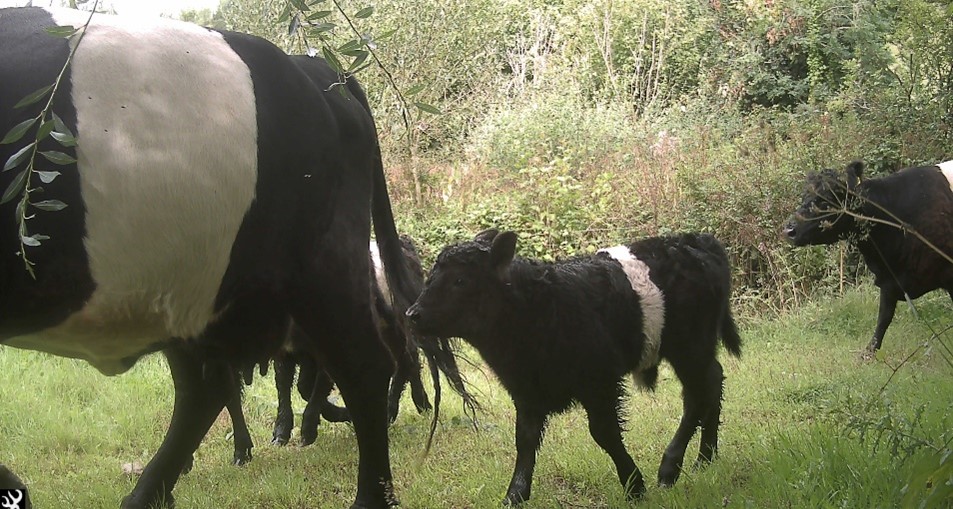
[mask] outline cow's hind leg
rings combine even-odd
[[[229,398],[225,404],[232,422],[234,446],[233,457],[233,464],[237,466],[241,466],[251,461],[253,444],[243,411],[242,404],[242,385],[239,377],[233,380]]]
[[[658,474],[658,483],[661,487],[674,485],[681,473],[685,454],[688,445],[705,415],[707,394],[706,381],[706,368],[698,366],[697,361],[687,363],[673,363],[677,376],[682,381],[683,414],[679,425],[673,438],[667,447],[663,455]]]
[[[724,377],[722,367],[716,359],[712,361],[705,376],[705,407],[701,422],[701,440],[699,454],[694,465],[697,467],[710,462],[716,456],[718,445],[718,430],[720,423]]]
[[[294,423],[294,414],[291,402],[291,392],[294,380],[297,364],[290,354],[283,352],[273,360],[278,401],[277,415],[273,429],[272,445],[286,445],[290,439]]]
[[[152,507],[174,505],[172,491],[183,469],[229,398],[231,384],[236,373],[228,364],[206,362],[202,358],[180,346],[173,346],[165,351],[172,375],[175,391],[175,401],[171,424],[161,446],[145,468],[134,489],[122,502],[122,509],[144,509]]]
[[[337,271],[333,267],[347,267],[325,260],[323,273],[335,278],[329,281],[319,274],[306,280],[311,284],[299,288],[291,301],[293,318],[313,340],[311,346],[319,357],[327,362],[326,367],[343,395],[357,436],[359,456],[357,496],[353,508],[368,508],[379,509],[397,504],[393,491],[389,455],[387,428],[387,388],[394,364],[380,339],[370,305],[369,272],[366,267],[352,267]]]
[[[602,397],[583,402],[588,418],[590,434],[599,446],[608,454],[615,464],[619,480],[624,488],[628,499],[634,500],[642,497],[646,491],[643,476],[626,449],[622,440],[619,411],[620,389],[616,383],[611,390]]]

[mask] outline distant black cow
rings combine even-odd
[[[884,335],[893,318],[898,301],[917,298],[936,289],[945,289],[953,298],[953,266],[948,257],[953,255],[953,161],[936,165],[907,168],[885,177],[862,180],[863,162],[854,162],[848,165],[843,176],[829,169],[808,176],[803,202],[783,229],[784,236],[795,246],[830,244],[842,239],[855,241],[880,290],[878,319],[875,331],[865,353],[867,358],[881,347]],[[919,236],[928,240],[934,247],[926,245]]]
[[[387,388],[393,361],[380,339],[371,297],[367,249],[372,221],[398,314],[418,295],[402,257],[386,187],[375,126],[363,91],[353,78],[340,87],[341,77],[319,58],[309,66],[297,63],[272,44],[255,36],[203,28],[174,20],[93,16],[82,40],[53,37],[45,30],[57,25],[84,26],[89,15],[75,10],[0,9],[0,136],[10,138],[26,126],[26,136],[0,146],[0,160],[6,164],[37,138],[39,152],[63,151],[70,157],[49,156],[64,165],[56,167],[38,154],[35,166],[43,175],[25,173],[25,162],[0,174],[0,190],[13,199],[0,205],[0,343],[85,360],[109,376],[125,372],[144,354],[164,350],[175,382],[175,406],[168,434],[122,507],[138,509],[172,501],[172,490],[185,465],[229,397],[237,367],[265,361],[280,348],[288,315],[311,337],[309,351],[322,358],[346,400],[360,446],[355,508],[381,508],[394,505],[387,431]],[[60,140],[69,138],[59,124],[35,122],[48,98],[15,109],[23,98],[54,83],[70,56],[71,43],[78,44],[51,105],[80,144],[63,148],[49,132],[55,126]],[[31,201],[60,200],[68,208],[52,212],[18,201],[24,186],[31,190]],[[34,264],[35,278],[25,270],[24,256]],[[29,217],[22,231],[18,217]]]
[[[699,425],[703,429],[698,463],[710,461],[716,452],[723,382],[723,370],[716,358],[718,336],[731,353],[739,356],[741,343],[729,308],[730,274],[726,254],[719,242],[709,235],[685,235],[649,239],[605,250],[593,255],[552,264],[514,258],[517,235],[487,230],[470,242],[449,246],[440,253],[422,294],[406,313],[423,333],[461,337],[473,345],[502,382],[516,406],[516,466],[503,503],[516,504],[529,499],[536,454],[548,417],[579,402],[587,412],[591,437],[611,456],[628,497],[639,498],[645,489],[642,475],[623,444],[620,429],[623,386],[620,380],[630,372],[639,386],[654,388],[661,359],[669,361],[683,386],[684,414],[675,436],[665,451],[659,471],[659,484],[670,485],[678,479],[687,445]]]

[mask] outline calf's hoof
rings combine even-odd
[[[432,410],[432,404],[428,400],[424,400],[420,405],[415,402],[416,409],[419,414],[423,414]]]
[[[502,502],[502,505],[506,507],[513,507],[517,506],[521,504],[529,499],[529,494],[512,493],[508,493]]]
[[[637,472],[635,476],[625,485],[625,495],[628,501],[636,501],[642,499],[646,492],[646,488],[643,477],[640,472]]]
[[[283,446],[289,443],[291,432],[290,428],[276,428],[273,433],[272,445],[279,446]]]
[[[251,448],[246,448],[239,450],[235,450],[233,460],[233,465],[238,466],[242,466],[246,464],[252,460]]]
[[[312,445],[316,441],[317,435],[316,431],[313,433],[302,431],[300,442],[301,446],[307,446]]]

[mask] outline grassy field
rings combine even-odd
[[[917,302],[919,320],[903,305],[887,336],[881,358],[863,363],[858,358],[874,327],[877,295],[869,286],[832,300],[823,300],[776,320],[744,319],[744,356],[739,360],[721,355],[727,378],[719,459],[706,469],[685,472],[673,489],[655,488],[657,463],[681,416],[680,387],[670,370],[663,370],[656,394],[634,392],[627,403],[629,422],[625,442],[651,485],[641,507],[685,508],[714,507],[846,507],[951,506],[951,498],[924,498],[934,492],[920,477],[938,466],[940,452],[953,436],[953,371],[934,340],[924,349],[933,329],[943,329],[951,324],[950,301],[945,295],[931,295]],[[116,507],[133,486],[136,478],[123,472],[123,463],[147,462],[163,437],[171,414],[172,389],[164,359],[155,355],[121,377],[105,378],[84,363],[0,347],[1,459],[27,482],[38,509]],[[246,408],[256,445],[253,462],[242,468],[231,466],[230,422],[221,416],[196,454],[195,469],[181,479],[175,491],[179,508],[340,508],[352,502],[356,472],[356,441],[349,425],[323,423],[315,446],[277,448],[268,444],[276,400],[271,379],[258,379],[246,394]],[[427,458],[421,456],[430,417],[415,414],[406,394],[402,413],[391,431],[391,453],[397,493],[406,508],[497,508],[509,481],[514,457],[512,404],[492,376],[471,367],[468,374],[486,409],[475,432],[455,397],[447,397],[433,450]],[[540,453],[529,508],[627,507],[610,460],[589,438],[583,411],[575,409],[552,420]],[[689,450],[688,463],[697,453],[697,436]],[[899,370],[892,369],[914,354]]]

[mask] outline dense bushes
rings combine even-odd
[[[789,113],[772,110],[743,111],[697,101],[655,119],[635,118],[613,124],[617,131],[605,137],[605,125],[589,121],[597,110],[566,109],[564,118],[535,120],[527,128],[513,128],[493,144],[471,146],[467,163],[433,165],[424,173],[427,190],[423,204],[413,203],[399,185],[394,189],[402,228],[420,240],[425,257],[435,255],[441,246],[489,226],[512,228],[523,232],[521,252],[529,256],[567,256],[642,236],[685,230],[713,232],[726,243],[734,263],[738,302],[751,312],[780,311],[797,305],[818,291],[836,291],[866,275],[858,257],[842,246],[793,250],[780,237],[780,227],[800,200],[805,172],[844,164],[852,159],[865,158],[882,171],[909,164],[942,159],[944,154],[934,148],[930,133],[920,132],[923,143],[897,143],[886,149],[890,126],[869,124],[855,114],[834,115],[820,110]],[[552,151],[567,135],[571,131],[569,147],[585,145],[587,150]],[[590,146],[583,140],[603,140]]]
[[[864,158],[875,175],[914,163],[935,162],[953,156],[953,7],[928,0],[845,1],[839,0],[780,0],[776,2],[619,0],[409,0],[376,0],[374,16],[355,20],[365,40],[372,40],[387,72],[375,65],[360,73],[378,122],[401,227],[416,237],[426,258],[443,246],[490,225],[521,230],[523,254],[543,257],[569,255],[640,236],[683,230],[713,232],[727,244],[735,266],[738,300],[753,311],[782,310],[819,291],[834,291],[864,275],[854,254],[842,247],[792,250],[779,239],[779,227],[799,199],[805,172]],[[291,38],[280,14],[289,0],[226,0],[212,24],[264,34],[292,52],[319,44],[313,33],[303,29]],[[339,45],[355,36],[337,12],[318,18],[339,28],[319,32],[328,44]],[[433,104],[444,113],[432,116],[398,101],[398,90],[406,101]],[[366,6],[363,0],[335,2],[351,14]],[[317,1],[311,13],[335,6]]]

